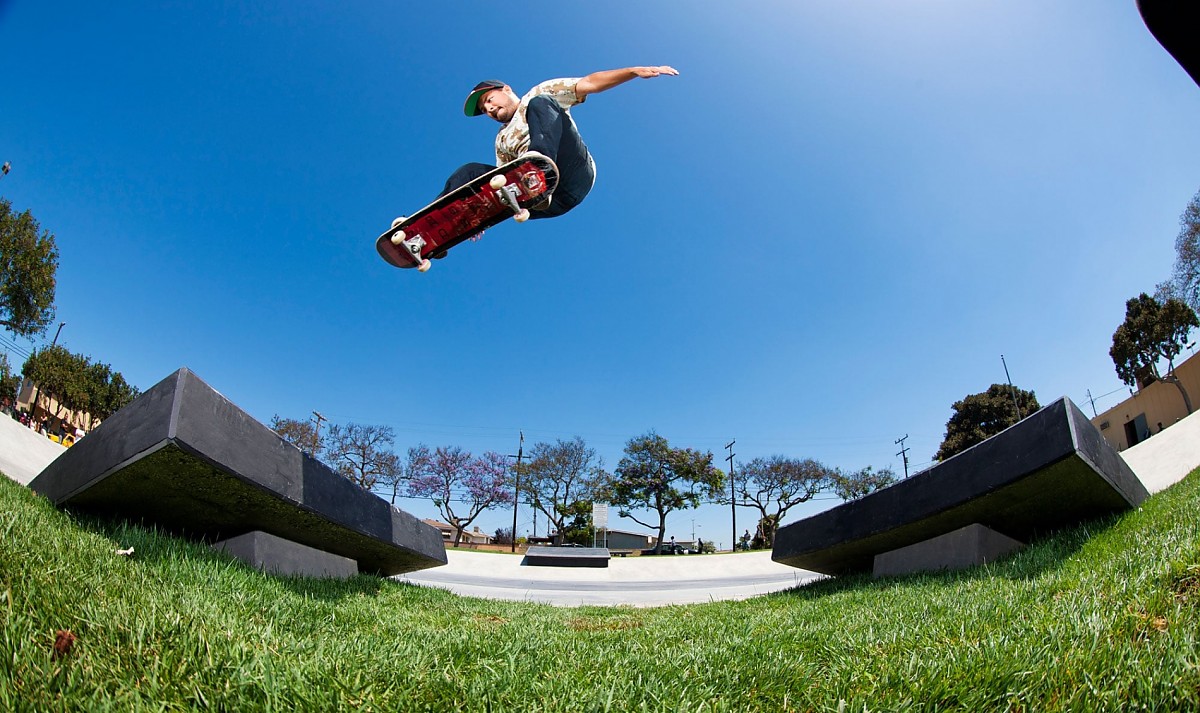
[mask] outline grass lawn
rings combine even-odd
[[[0,710],[520,710],[802,710],[1200,710],[1200,476],[1200,470],[1133,512],[1061,533],[997,564],[961,573],[893,579],[841,578],[747,601],[648,609],[576,608],[479,600],[366,576],[340,581],[266,577],[208,549],[132,525],[107,524],[58,511],[23,487],[0,476]],[[133,558],[114,553],[134,546]]]

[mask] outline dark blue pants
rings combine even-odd
[[[544,154],[556,162],[559,169],[559,180],[549,209],[531,211],[531,219],[555,217],[566,213],[580,203],[590,191],[595,181],[595,167],[585,144],[569,114],[554,100],[545,96],[536,96],[529,102],[526,115],[530,130],[530,150]],[[493,170],[496,166],[482,163],[468,163],[456,170],[447,181],[441,196]]]

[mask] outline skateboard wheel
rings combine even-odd
[[[421,272],[425,272],[429,270],[431,266],[431,262],[427,259],[421,261],[421,262],[418,266],[418,270]]]
[[[393,245],[399,246],[405,239],[406,235],[404,231],[400,230],[395,233],[390,239]]]
[[[519,223],[522,223],[526,221],[530,218],[530,212],[526,209],[522,209],[514,215],[514,220]]]
[[[507,181],[506,175],[499,174],[490,179],[489,185],[494,189],[499,189],[506,185]]]
[[[405,220],[406,220],[406,216],[401,216],[394,219],[391,226],[393,228],[400,224]]]

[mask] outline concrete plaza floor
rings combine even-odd
[[[52,461],[65,451],[65,447],[23,425],[4,414],[0,414],[0,471],[25,486]]]
[[[792,588],[819,577],[816,573],[773,562],[768,551],[696,555],[614,557],[607,568],[538,566],[523,566],[521,555],[448,549],[448,565],[396,577],[402,581],[447,589],[461,595],[506,600],[536,602],[564,606],[658,606],[741,599]]]

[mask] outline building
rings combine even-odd
[[[482,531],[476,525],[472,530],[463,529],[460,545],[466,546],[481,545],[491,544],[492,538]],[[452,525],[439,521],[431,519],[424,519],[423,522],[433,526],[441,532],[444,542],[449,545],[453,545],[455,534],[455,529]]]
[[[16,402],[16,410],[28,412],[36,424],[44,420],[48,423],[48,431],[55,434],[60,433],[79,435],[91,430],[97,425],[90,413],[70,411],[62,407],[53,395],[41,390],[29,379],[24,379],[18,392]]]
[[[1174,384],[1161,381],[1154,381],[1137,390],[1130,398],[1096,416],[1091,421],[1100,431],[1106,441],[1119,450],[1124,450],[1148,438],[1181,420],[1189,414],[1179,388]],[[1200,360],[1193,356],[1177,364],[1174,373],[1192,401],[1194,407],[1200,406]]]
[[[599,546],[606,546],[611,550],[626,550],[637,551],[654,547],[657,541],[656,536],[625,531],[599,529],[595,538]]]

